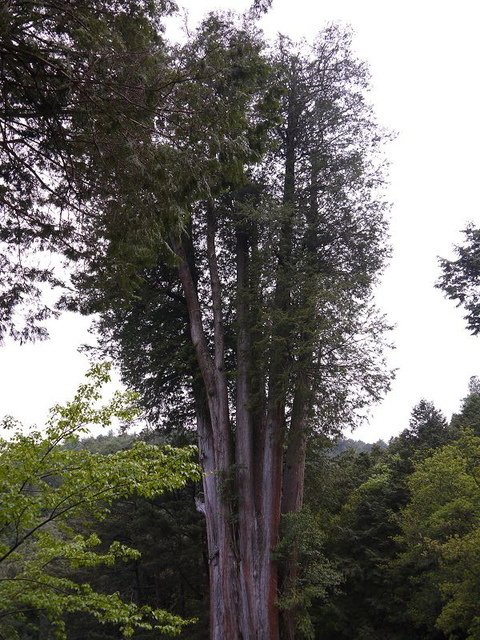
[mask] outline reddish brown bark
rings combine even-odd
[[[219,272],[214,203],[208,203],[205,217],[206,245],[209,279],[209,301],[212,312],[213,341],[207,342],[191,259],[184,244],[179,243],[175,248],[180,260],[179,273],[187,305],[191,336],[204,390],[196,400],[199,453],[202,467],[209,556],[211,640],[279,640],[280,629],[277,603],[279,592],[279,570],[273,554],[279,539],[283,484],[289,356],[291,324],[288,318],[290,303],[294,205],[297,114],[293,100],[289,113],[283,202],[286,214],[281,228],[273,310],[276,315],[266,373],[252,362],[253,311],[248,297],[255,289],[249,270],[251,232],[237,227],[236,262],[236,393],[233,425],[230,413],[227,373],[225,369],[225,342],[222,301],[222,285]],[[289,446],[285,500],[290,504],[300,504],[303,490],[302,450],[298,461],[293,450],[303,439],[303,420],[299,413],[297,435],[293,436]],[[228,495],[232,481],[235,495]],[[267,382],[268,396],[264,398]]]
[[[197,423],[200,460],[202,466],[209,553],[211,640],[238,639],[278,640],[279,635],[278,612],[276,605],[278,587],[276,566],[272,558],[272,552],[278,541],[280,514],[284,416],[284,406],[281,401],[272,405],[265,424],[265,447],[256,453],[253,446],[253,424],[250,406],[250,393],[248,377],[249,355],[249,335],[246,325],[246,298],[238,295],[237,376],[235,454],[234,460],[231,442],[232,433],[228,408],[228,392],[223,353],[224,341],[221,313],[221,290],[215,247],[215,232],[210,218],[207,234],[207,245],[214,319],[215,349],[212,355],[207,346],[199,301],[185,249],[179,245],[177,252],[181,260],[179,271],[188,308],[191,335],[205,391],[204,400],[197,399]],[[239,291],[243,289],[247,271],[246,238],[239,239],[237,273]],[[225,493],[225,481],[234,471],[238,496],[237,513]],[[254,477],[258,475],[259,464],[264,469],[262,500],[256,502]]]

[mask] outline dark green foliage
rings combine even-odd
[[[375,448],[370,452],[356,452],[356,446],[351,446],[345,451],[337,451],[337,444],[333,444],[325,438],[320,436],[313,436],[307,453],[305,499],[306,503],[313,511],[322,513],[324,518],[329,519],[337,514],[353,490],[368,479],[376,462],[382,457],[381,451]],[[350,441],[356,445],[359,441]],[[342,445],[342,439],[338,443]]]
[[[422,399],[412,410],[409,427],[390,442],[389,450],[399,455],[399,462],[404,466],[403,475],[411,473],[415,462],[425,457],[435,449],[446,444],[455,437],[455,430],[451,428],[443,414],[435,408],[432,402]]]
[[[338,455],[352,449],[358,453],[369,453],[375,448],[381,449],[385,449],[387,445],[382,439],[374,443],[363,442],[362,440],[356,440],[349,438],[342,438],[337,441],[332,449],[332,455]]]
[[[173,426],[176,434],[183,428],[193,427],[194,413],[190,387],[190,382],[197,371],[193,348],[189,342],[186,305],[180,285],[177,281],[173,269],[163,266],[146,273],[135,298],[126,309],[121,306],[105,311],[99,327],[100,341],[104,350],[110,357],[121,358],[120,363],[124,378],[141,392],[141,401],[151,421],[169,430]]]
[[[42,283],[59,284],[64,275],[61,269],[54,269],[44,251],[58,251],[70,259],[99,253],[100,238],[108,239],[114,203],[118,204],[121,191],[122,209],[116,206],[116,220],[122,227],[133,210],[132,198],[147,205],[145,189],[139,200],[142,185],[159,177],[146,162],[153,151],[148,143],[155,116],[166,107],[165,98],[173,80],[172,71],[167,69],[165,47],[159,32],[159,20],[175,6],[167,0],[125,0],[115,3],[86,0],[39,2],[14,0],[0,4],[1,101],[0,124],[2,137],[0,179],[0,239],[2,246],[0,265],[1,282],[0,336],[8,332],[20,340],[44,336],[42,322],[52,311],[41,299]],[[160,229],[169,216],[166,210],[151,226]],[[101,205],[108,201],[111,206],[109,212]]]
[[[275,551],[275,557],[282,563],[294,562],[298,571],[297,579],[293,585],[282,585],[279,593],[278,604],[280,610],[294,610],[296,614],[296,637],[300,640],[312,640],[316,637],[314,623],[310,612],[313,606],[328,600],[342,580],[342,574],[325,553],[325,534],[322,528],[322,514],[313,512],[307,507],[298,512],[284,515],[282,523],[282,537]]]
[[[386,590],[391,588],[391,580],[386,571],[388,560],[394,556],[396,548],[392,536],[398,531],[394,516],[404,501],[404,489],[384,453],[376,462],[369,454],[350,455],[350,459],[338,460],[350,484],[350,489],[338,503],[335,511],[330,517],[326,547],[327,557],[335,559],[337,568],[343,577],[338,594],[317,612],[317,638],[359,639],[382,637],[382,633],[388,632],[388,637],[395,638],[396,626],[391,619],[391,600],[385,597]]]
[[[451,424],[454,429],[458,430],[468,428],[478,435],[480,434],[480,392],[479,381],[477,377],[471,377],[469,385],[469,394],[463,399],[461,408],[459,413],[452,416]]]
[[[104,541],[117,539],[139,551],[141,555],[138,559],[111,569],[107,568],[99,572],[89,571],[89,577],[98,590],[116,590],[124,597],[140,605],[166,607],[169,611],[198,620],[178,637],[195,640],[208,640],[208,561],[205,537],[204,517],[195,510],[195,498],[199,488],[192,484],[184,490],[175,492],[164,499],[144,500],[140,498],[116,502],[110,518],[102,523],[99,530]],[[86,637],[97,637],[110,640],[118,640],[115,629],[99,631],[86,616],[78,616],[68,621],[69,640],[82,640]],[[139,640],[154,640],[158,637],[155,633],[146,631],[133,636]]]
[[[368,452],[357,453],[353,447],[337,456],[315,454],[308,467],[306,494],[307,503],[323,515],[323,529],[326,534],[324,552],[342,576],[338,591],[322,604],[316,603],[312,610],[317,639],[326,640],[379,640],[387,637],[392,640],[431,640],[444,638],[434,625],[438,609],[438,598],[426,588],[424,594],[414,586],[418,577],[426,574],[421,557],[409,564],[396,561],[402,547],[397,538],[400,532],[400,514],[409,502],[408,479],[416,464],[452,440],[454,432],[439,411],[429,402],[423,400],[413,409],[409,427],[385,448],[375,447]],[[407,604],[424,595],[428,600],[419,606],[426,611],[430,605],[436,613],[432,615],[430,623],[412,618]]]
[[[8,332],[22,340],[45,335],[40,322],[54,311],[41,303],[41,283],[64,284],[64,270],[52,268],[43,252],[54,250],[76,263],[75,284],[90,288],[90,298],[65,297],[61,305],[90,312],[104,297],[128,298],[141,280],[141,270],[155,265],[160,254],[172,260],[170,237],[178,235],[186,223],[190,202],[222,190],[241,179],[244,163],[259,158],[269,115],[275,102],[265,81],[266,64],[259,54],[262,45],[253,28],[237,28],[231,19],[210,15],[196,36],[182,46],[168,44],[162,33],[161,20],[176,8],[169,0],[122,0],[116,3],[83,1],[42,3],[13,1],[1,4],[0,47],[2,81],[0,205],[0,240],[4,242],[0,266],[2,277],[0,335]],[[255,87],[262,87],[254,117],[247,121]],[[24,309],[24,322],[13,311]]]
[[[226,344],[225,358],[233,388],[236,365],[234,348],[238,330],[236,311],[239,300],[244,300],[248,310],[252,343],[250,356],[258,368],[250,374],[259,386],[255,400],[261,397],[260,377],[265,375],[279,349],[286,352],[283,373],[277,385],[289,385],[288,396],[291,403],[295,382],[310,359],[308,377],[315,382],[309,422],[321,429],[335,431],[355,419],[360,409],[381,396],[390,381],[382,355],[387,324],[374,308],[369,293],[388,251],[385,245],[384,203],[371,188],[384,182],[380,143],[385,139],[361,93],[368,84],[368,70],[351,53],[351,34],[336,27],[325,28],[312,48],[304,50],[282,39],[271,61],[261,57],[261,44],[247,32],[236,33],[228,21],[213,16],[207,19],[184,55],[194,57],[206,50],[205,65],[223,63],[213,88],[216,103],[211,107],[204,89],[199,96],[191,89],[202,128],[197,135],[209,126],[224,137],[225,149],[208,165],[212,171],[209,196],[191,203],[188,247],[211,349],[213,340],[205,234],[208,206],[214,209],[224,308],[223,319]],[[192,388],[200,379],[192,348],[185,301],[174,267],[161,257],[156,267],[136,273],[140,280],[134,297],[125,302],[117,291],[104,290],[105,281],[82,281],[82,296],[103,312],[99,327],[105,352],[119,361],[125,380],[139,392],[152,420],[169,423],[171,415],[189,425],[193,424]],[[281,165],[285,154],[288,122],[288,99],[280,87],[296,86],[298,180],[292,205],[283,204]],[[244,241],[249,263],[249,282],[243,293],[236,290],[236,265],[239,237]],[[280,310],[271,284],[281,271],[289,292],[288,309]],[[280,240],[283,227],[291,225],[291,248],[286,252]],[[185,139],[185,145],[203,146],[200,140]],[[225,49],[210,51],[212,38]],[[239,102],[238,93],[249,96],[250,104]],[[266,132],[272,137],[269,145],[264,144]]]
[[[409,429],[404,433],[407,440],[414,441],[417,447],[428,448],[435,448],[444,444],[443,434],[447,431],[447,421],[440,411],[437,410],[432,403],[423,399],[413,408],[409,425]]]
[[[473,226],[469,226],[464,231],[464,244],[455,247],[457,259],[453,260],[440,259],[440,263],[443,273],[436,287],[443,290],[447,297],[457,302],[458,306],[462,306],[467,312],[464,317],[467,323],[467,327],[473,335],[477,335],[480,331],[480,230]]]
[[[288,313],[275,311],[273,302],[265,306],[265,317],[279,322],[279,332],[272,337],[276,349],[288,335],[289,362],[292,380],[302,375],[311,349],[316,354],[306,375],[323,382],[315,385],[311,404],[314,423],[326,430],[334,430],[352,421],[359,407],[372,401],[388,384],[380,352],[386,324],[371,304],[369,292],[388,253],[384,234],[386,230],[384,219],[386,205],[371,188],[384,182],[381,147],[387,137],[377,124],[364,95],[369,79],[367,67],[352,54],[350,31],[331,25],[321,31],[311,49],[280,38],[274,60],[281,84],[287,87],[282,103],[283,125],[278,129],[279,145],[265,160],[263,170],[270,197],[279,197],[281,184],[283,200],[263,223],[261,263],[259,275],[269,281],[272,266],[279,255],[281,288],[289,291]],[[285,176],[276,175],[275,166],[285,161]],[[291,229],[282,243],[278,243],[283,229]],[[268,291],[261,296],[268,301]]]

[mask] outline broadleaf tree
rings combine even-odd
[[[402,547],[397,563],[402,565],[418,567],[417,574],[410,577],[410,593],[408,608],[412,621],[429,629],[432,637],[436,637],[435,631],[443,632],[446,637],[464,637],[475,640],[480,637],[480,618],[478,578],[480,565],[479,543],[480,503],[479,474],[479,454],[480,438],[471,431],[465,430],[457,440],[437,450],[418,465],[408,481],[411,498],[400,516],[401,534],[397,537]]]
[[[58,639],[66,637],[65,617],[69,614],[82,612],[94,617],[100,623],[116,624],[122,637],[130,637],[135,630],[153,629],[168,635],[178,635],[187,622],[165,611],[146,606],[141,607],[120,598],[119,594],[96,591],[88,581],[78,582],[71,575],[72,568],[110,566],[117,562],[136,559],[139,552],[115,540],[106,547],[94,530],[84,536],[74,525],[76,520],[107,518],[111,503],[131,495],[150,497],[181,487],[188,481],[198,477],[198,467],[192,460],[193,450],[189,448],[160,447],[138,442],[128,449],[109,455],[95,454],[71,445],[93,425],[108,426],[113,419],[130,420],[137,409],[131,393],[118,393],[106,404],[101,401],[101,386],[108,378],[106,366],[97,366],[90,371],[88,383],[82,384],[73,401],[63,406],[53,407],[46,429],[25,432],[11,419],[6,419],[1,426],[15,431],[0,441],[0,632],[3,637],[15,638],[25,616],[43,615],[50,622]]]

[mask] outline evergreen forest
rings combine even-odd
[[[179,9],[172,0],[0,0],[0,339],[22,343],[49,339],[46,322],[68,311],[92,317],[95,346],[85,347],[92,365],[71,401],[53,406],[44,426],[31,427],[6,416],[0,424],[0,640],[152,640],[173,637],[201,640],[480,640],[480,380],[473,376],[457,413],[448,420],[430,401],[420,398],[402,432],[387,443],[369,444],[341,435],[366,422],[369,408],[387,394],[395,374],[386,363],[392,321],[381,313],[375,292],[391,254],[388,226],[388,145],[394,136],[378,122],[370,97],[369,66],[355,54],[353,31],[336,23],[320,27],[314,42],[295,41],[284,34],[268,40],[259,26],[273,2],[254,0],[244,13],[212,12],[174,39],[168,28]],[[464,309],[467,331],[480,332],[480,231],[470,224],[452,260],[439,260],[437,288]],[[126,389],[107,394],[113,366]]]

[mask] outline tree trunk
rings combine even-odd
[[[240,225],[236,232],[237,275],[236,290],[237,318],[235,425],[231,424],[227,375],[225,369],[225,340],[223,324],[222,291],[217,259],[215,210],[212,201],[206,204],[205,222],[210,301],[213,324],[213,344],[207,343],[192,265],[183,244],[175,247],[180,260],[179,272],[187,306],[192,340],[203,385],[203,397],[197,401],[197,421],[200,461],[202,466],[209,555],[211,640],[279,640],[278,569],[273,553],[279,540],[282,499],[283,464],[291,325],[289,318],[291,289],[291,266],[295,188],[296,139],[298,114],[294,95],[289,109],[283,203],[286,211],[281,229],[274,299],[274,313],[279,314],[274,323],[269,359],[268,398],[260,409],[252,397],[265,392],[265,379],[252,366],[252,313],[248,303],[253,284],[249,280],[249,235]],[[258,388],[252,389],[252,378]],[[297,490],[304,490],[301,482]]]
[[[265,429],[267,446],[255,455],[253,444],[253,427],[248,376],[250,344],[246,321],[248,302],[239,292],[237,310],[239,326],[237,341],[238,362],[237,379],[235,446],[235,460],[231,444],[232,434],[228,409],[228,393],[223,355],[224,351],[220,282],[217,269],[213,217],[210,212],[207,216],[207,245],[213,306],[215,344],[213,356],[207,346],[195,283],[184,245],[176,248],[181,260],[179,270],[188,310],[191,335],[201,375],[201,388],[195,393],[199,454],[203,473],[204,509],[206,519],[209,560],[211,640],[279,640],[277,600],[277,570],[272,558],[272,552],[278,540],[281,494],[283,407],[279,404],[270,412]],[[245,290],[248,258],[247,237],[238,236],[237,282],[239,291]],[[256,495],[254,478],[259,478],[259,464],[264,470],[262,481],[263,489],[261,500]],[[233,482],[236,492],[231,495]]]
[[[299,512],[303,505],[306,453],[306,415],[308,395],[305,376],[299,375],[293,402],[288,444],[285,456],[284,479],[282,502],[282,513],[286,514]],[[282,568],[282,593],[288,593],[297,587],[299,576],[299,558],[298,549],[294,547]],[[298,613],[296,608],[282,611],[282,640],[294,640],[296,635],[296,625]]]
[[[239,230],[237,234],[237,373],[236,400],[236,471],[238,498],[238,544],[240,557],[242,624],[244,630],[255,630],[259,633],[261,626],[261,620],[257,609],[260,596],[259,586],[258,553],[258,527],[254,496],[254,477],[255,471],[253,441],[253,428],[250,401],[250,392],[248,374],[250,367],[250,337],[248,325],[248,238],[246,232]]]

